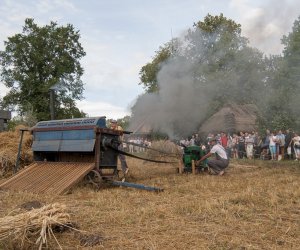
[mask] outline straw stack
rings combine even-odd
[[[16,127],[14,131],[6,131],[0,133],[0,175],[5,176],[12,173],[12,171],[16,162],[21,133],[20,134],[20,129],[25,127],[20,125]],[[24,165],[31,164],[33,156],[31,148],[32,138],[31,134],[29,132],[25,132],[24,135],[23,140],[20,157],[20,165],[21,169]]]

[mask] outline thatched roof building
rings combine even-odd
[[[239,105],[235,104],[228,104],[222,108],[202,124],[199,130],[199,133],[203,134],[224,132],[229,133],[237,132],[242,131],[252,131],[257,129],[256,125],[256,121],[258,113],[258,109],[256,105],[252,104]]]

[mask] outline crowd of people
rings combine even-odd
[[[151,140],[150,140],[146,138],[136,137],[132,137],[127,140],[127,144],[125,141],[124,144],[124,149],[130,153],[136,153],[143,152],[145,151],[145,147],[151,147]]]
[[[222,145],[226,152],[229,158],[241,159],[246,158],[250,159],[257,158],[264,160],[273,160],[292,159],[296,161],[300,161],[300,138],[299,134],[288,129],[284,131],[280,130],[276,131],[265,130],[265,134],[261,135],[257,131],[233,133],[234,134],[227,134],[223,132],[217,133],[218,134],[209,133],[205,139],[201,141],[200,137],[196,134],[192,135],[189,139],[182,139],[179,143],[182,147],[191,146],[204,146],[208,152],[210,148],[209,142],[212,138],[216,138],[218,144]]]

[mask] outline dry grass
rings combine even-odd
[[[8,215],[22,204],[34,200],[47,204],[55,202],[64,203],[71,213],[71,220],[77,222],[80,230],[86,231],[88,235],[79,235],[73,232],[67,232],[55,235],[63,249],[300,249],[300,163],[289,162],[237,161],[231,163],[227,173],[224,177],[204,175],[177,174],[176,166],[161,164],[156,164],[128,158],[128,163],[130,167],[129,181],[142,184],[164,188],[165,192],[157,193],[121,187],[107,187],[98,191],[86,186],[80,185],[76,186],[69,195],[55,197],[24,193],[0,193],[0,217]],[[88,238],[89,233],[97,241],[97,245],[83,243],[83,238]],[[50,250],[57,246],[55,242],[49,240]],[[9,249],[14,249],[12,244]]]

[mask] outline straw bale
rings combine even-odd
[[[23,126],[17,126],[14,131],[8,131],[0,133],[0,176],[6,176],[12,173],[12,171],[16,163],[17,156],[21,133],[20,130],[22,128],[26,128]],[[32,162],[33,158],[33,154],[31,149],[32,139],[32,135],[28,132],[24,132],[23,140],[20,157],[20,168],[25,166]]]

